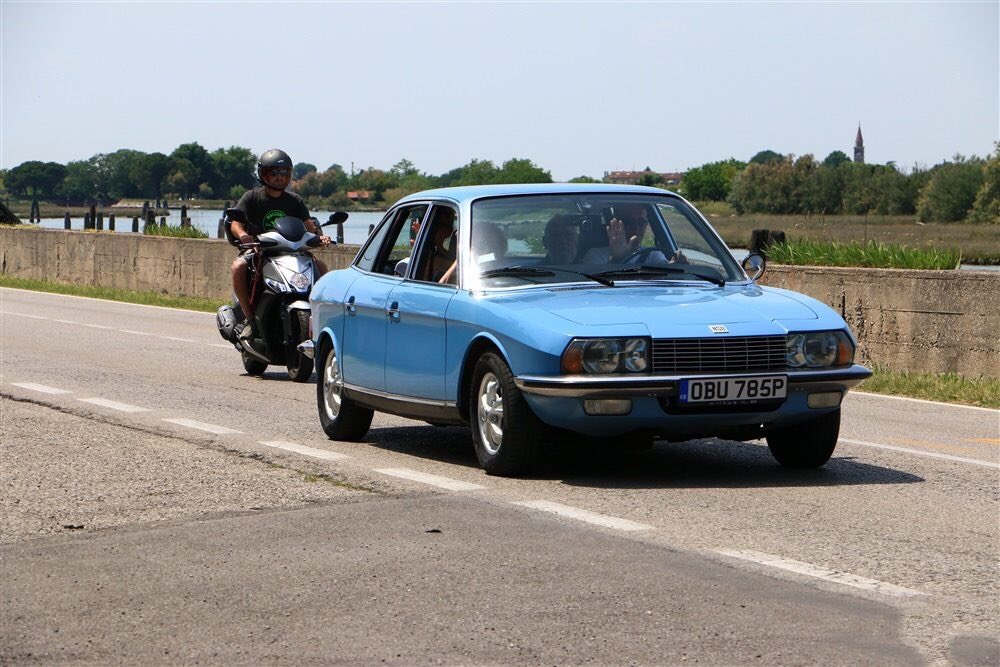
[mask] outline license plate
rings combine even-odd
[[[681,380],[679,403],[744,403],[786,398],[787,376],[759,376],[742,378],[705,378]]]

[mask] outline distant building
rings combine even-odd
[[[854,149],[854,163],[859,164],[863,164],[865,163],[863,138],[859,122]]]
[[[357,191],[348,191],[347,194],[348,199],[355,201],[363,201],[371,199],[373,195],[373,192],[366,190],[361,190]]]
[[[640,184],[644,176],[655,175],[661,177],[666,185],[678,185],[684,173],[668,172],[654,172],[647,167],[644,171],[612,171],[604,173],[603,181],[607,183],[635,185]]]

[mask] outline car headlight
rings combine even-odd
[[[645,373],[649,367],[649,341],[645,338],[595,338],[593,339],[574,339],[567,347],[562,356],[562,372],[569,374],[582,374]]]
[[[786,358],[789,368],[815,368],[844,366],[852,363],[854,358],[854,346],[846,332],[842,331],[822,331],[818,332],[798,333],[789,334],[786,339]]]

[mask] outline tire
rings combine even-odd
[[[506,362],[495,353],[487,352],[480,357],[474,368],[469,399],[472,437],[478,461],[488,475],[518,476],[530,472],[538,460],[538,440],[543,436],[544,426],[535,415],[514,383],[512,374]]]
[[[243,365],[247,373],[252,376],[261,376],[266,370],[269,365],[253,357],[246,352],[241,350]]]
[[[285,353],[288,361],[286,365],[289,378],[296,382],[307,382],[311,377],[314,365],[313,360],[295,349],[298,344],[308,339],[310,328],[310,313],[302,310],[296,310],[292,315],[289,348]]]
[[[830,458],[835,448],[839,436],[840,416],[840,408],[831,412],[803,423],[785,429],[771,430],[766,437],[769,449],[774,457],[782,466],[794,468],[816,468],[825,464]]]
[[[335,440],[354,441],[360,440],[369,430],[373,417],[373,410],[358,406],[350,399],[343,395],[343,382],[335,349],[330,343],[325,343],[321,349],[321,363],[317,385],[317,404],[321,426],[328,437]]]

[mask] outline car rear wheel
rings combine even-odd
[[[831,412],[803,423],[788,428],[769,431],[766,436],[769,449],[776,460],[783,466],[795,468],[815,468],[824,465],[830,458],[835,448],[839,436],[840,416],[840,408]]]
[[[343,380],[336,351],[330,343],[325,343],[322,349],[322,368],[317,387],[317,402],[320,421],[324,431],[330,439],[354,441],[360,440],[369,430],[373,417],[373,410],[358,406],[343,393]]]
[[[529,472],[535,463],[538,447],[538,441],[543,431],[543,425],[534,414],[514,382],[512,373],[504,360],[495,353],[490,352],[481,356],[477,362],[473,374],[470,399],[472,436],[478,461],[486,473],[491,475],[516,476]]]

